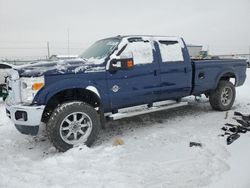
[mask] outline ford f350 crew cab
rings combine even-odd
[[[117,119],[179,106],[187,104],[180,99],[184,96],[205,94],[209,99],[212,108],[220,111],[229,110],[233,105],[235,98],[235,87],[243,84],[246,78],[246,61],[233,59],[223,60],[191,60],[186,46],[182,38],[174,37],[148,36],[118,36],[98,41],[81,54],[78,59],[54,62],[42,62],[14,70],[9,75],[7,82],[9,95],[5,101],[7,114],[21,133],[26,134],[37,135],[41,121],[46,124],[47,135],[56,148],[61,151],[65,151],[77,144],[83,143],[89,146],[94,142],[101,127],[106,119]],[[229,82],[234,77],[234,83]]]

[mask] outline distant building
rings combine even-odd
[[[0,62],[4,62],[10,64],[15,65],[19,66],[17,65],[22,65],[27,64],[31,62],[38,61],[36,60],[31,61],[33,60],[26,60],[12,59],[1,59]]]

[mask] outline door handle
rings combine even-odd
[[[204,79],[205,78],[205,74],[206,73],[203,72],[199,73],[198,78],[200,79]]]

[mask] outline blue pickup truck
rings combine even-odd
[[[24,134],[36,135],[43,121],[46,125],[47,135],[55,147],[60,151],[65,151],[74,146],[81,143],[91,146],[107,119],[114,120],[165,109],[186,105],[181,99],[190,95],[198,96],[204,93],[208,98],[213,109],[221,111],[229,110],[232,106],[236,97],[235,87],[243,84],[246,78],[246,69],[247,65],[245,60],[226,59],[222,60],[191,60],[187,48],[183,39],[176,37],[152,36],[117,36],[98,41],[91,46],[76,59],[61,61],[36,63],[26,67],[12,70],[7,79],[8,96],[5,102],[7,116],[12,120],[18,130]]]

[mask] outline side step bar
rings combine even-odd
[[[167,103],[162,102],[154,103],[152,107],[148,107],[147,105],[142,105],[134,107],[126,108],[125,108],[118,110],[118,113],[112,114],[106,114],[106,117],[110,120],[116,120],[128,117],[131,117],[140,115],[149,113],[154,112],[170,109],[183,106],[188,105],[188,102],[179,102],[173,101],[175,102],[167,101]]]

